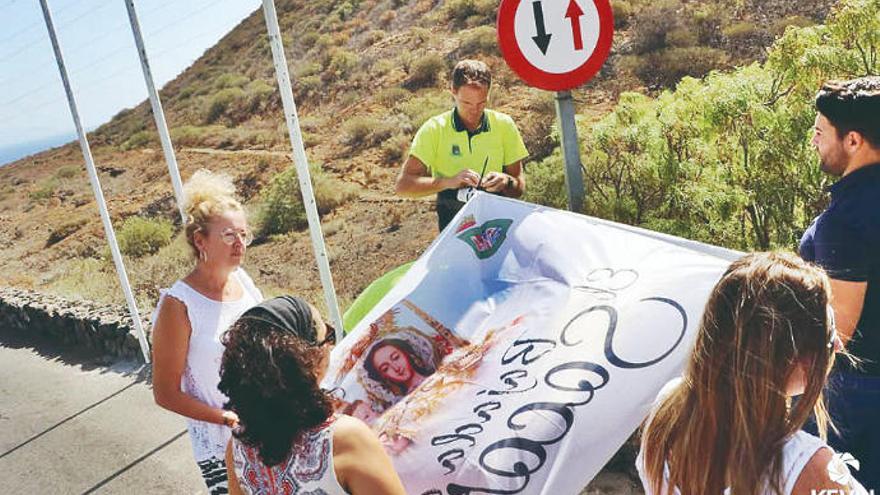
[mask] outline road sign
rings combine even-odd
[[[503,56],[513,71],[529,85],[547,90],[562,91],[574,88],[585,83],[597,73],[607,58],[610,51],[613,35],[613,14],[608,0],[502,0],[498,13],[497,24],[498,43]]]

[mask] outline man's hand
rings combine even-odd
[[[481,185],[481,188],[489,192],[495,193],[504,191],[507,187],[510,176],[504,173],[496,172],[491,172],[485,176]]]
[[[476,187],[480,180],[480,176],[474,171],[466,168],[454,176],[447,179],[448,181],[447,189],[458,189],[464,187]]]

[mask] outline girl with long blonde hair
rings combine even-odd
[[[841,350],[829,302],[831,284],[823,270],[787,253],[753,253],[733,263],[713,289],[703,315],[692,356],[683,376],[664,387],[644,428],[637,467],[647,494],[731,494],[742,495],[808,493],[812,490],[835,489],[854,494],[859,487],[824,441],[829,419],[821,394],[837,350]],[[822,439],[799,430],[813,414]]]

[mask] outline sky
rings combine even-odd
[[[75,130],[43,17],[39,0],[0,0],[0,165],[24,156],[76,139]],[[90,130],[106,122],[122,109],[133,107],[148,97],[128,18],[124,0],[47,0],[84,126]],[[260,0],[134,0],[155,82],[159,88],[178,75],[245,18],[261,6]]]

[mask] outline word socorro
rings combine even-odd
[[[556,339],[532,338],[514,340],[501,357],[502,366],[517,366],[500,375],[499,380],[505,385],[498,390],[481,390],[475,394],[488,399],[473,408],[474,421],[456,427],[449,433],[432,437],[431,445],[451,447],[437,456],[437,462],[446,470],[445,475],[451,475],[468,450],[477,445],[477,436],[485,430],[484,425],[493,419],[492,413],[503,407],[499,399],[531,391],[542,383],[552,389],[571,393],[573,397],[566,402],[536,401],[521,405],[506,418],[506,427],[515,434],[493,442],[482,449],[478,462],[483,471],[516,486],[508,489],[485,486],[467,486],[456,483],[447,483],[446,492],[450,495],[468,495],[472,493],[503,494],[518,494],[527,488],[534,474],[544,466],[548,459],[547,447],[563,440],[574,426],[575,409],[590,403],[597,392],[610,382],[612,374],[608,367],[589,361],[567,361],[552,367],[539,379],[530,376],[527,367],[552,352],[560,346],[569,348],[583,343],[573,332],[576,322],[594,313],[604,313],[608,318],[604,342],[604,356],[612,367],[627,369],[647,368],[658,363],[670,355],[681,343],[686,333],[688,318],[685,309],[676,301],[663,297],[645,297],[640,302],[668,305],[682,319],[675,342],[656,358],[641,362],[627,361],[614,351],[614,341],[621,317],[613,303],[619,292],[635,284],[639,277],[635,271],[604,268],[589,273],[585,284],[576,288],[593,296],[595,304],[575,314],[561,329]],[[558,418],[562,427],[549,434],[541,429],[542,422],[527,421],[534,413]],[[443,495],[443,491],[433,487],[421,495]],[[512,449],[529,455],[505,455]]]

